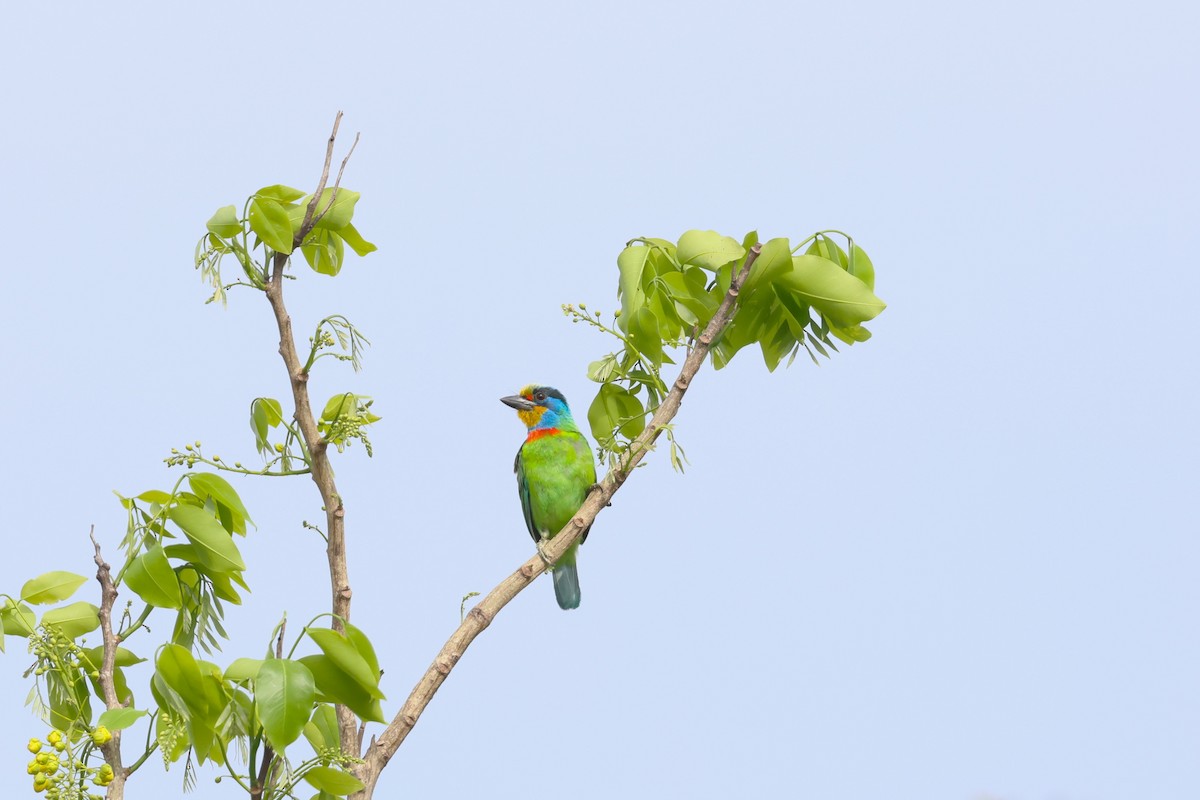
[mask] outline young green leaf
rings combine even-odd
[[[333,706],[326,703],[320,703],[315,708],[309,721],[304,727],[304,736],[315,751],[319,752],[327,748],[340,748],[340,735],[336,715]]]
[[[32,634],[37,624],[37,618],[33,611],[24,603],[18,604],[10,598],[4,598],[4,608],[0,612],[0,621],[3,625],[5,635],[27,637]]]
[[[314,213],[314,219],[325,212],[317,223],[317,227],[332,230],[339,230],[349,224],[353,216],[355,206],[360,197],[360,193],[339,187],[336,191],[336,198],[333,197],[334,189],[330,188],[323,190]],[[308,201],[307,197],[300,205],[305,207]],[[332,198],[332,206],[329,205]]]
[[[315,788],[323,792],[338,796],[348,795],[363,789],[364,785],[356,778],[343,770],[332,767],[322,766],[316,766],[304,773],[304,779]]]
[[[100,623],[98,616],[99,609],[93,604],[82,601],[48,611],[42,616],[42,624],[56,628],[64,635],[72,639],[95,630],[99,627]]]
[[[277,751],[281,752],[299,737],[310,716],[316,692],[312,673],[301,662],[278,658],[265,661],[260,668],[254,682],[255,705],[267,739]]]
[[[333,231],[318,227],[307,238],[301,248],[306,261],[313,270],[320,274],[335,276],[340,272],[344,258],[344,247],[341,237]]]
[[[377,685],[381,672],[375,649],[367,636],[361,629],[347,622],[344,625],[346,637],[364,659],[375,678]]]
[[[267,198],[278,201],[283,204],[291,203],[305,196],[305,192],[295,188],[280,184],[276,184],[271,186],[265,187],[255,192],[255,196]]]
[[[28,581],[22,587],[20,599],[33,604],[46,604],[61,601],[71,596],[87,579],[76,574],[64,571],[51,571]]]
[[[790,270],[792,258],[789,241],[785,238],[774,238],[763,245],[760,255],[755,261],[739,295],[739,303],[745,305],[760,288],[768,286],[782,274]]]
[[[645,296],[642,287],[642,277],[651,248],[641,244],[627,246],[619,255],[617,260],[619,272],[618,296],[621,301],[621,317],[617,320],[622,330],[628,330],[629,318],[644,304]]]
[[[348,223],[337,231],[341,237],[352,249],[358,256],[362,257],[377,250],[376,245],[365,240],[352,224]]]
[[[196,556],[200,564],[216,572],[240,571],[245,569],[245,565],[238,550],[230,535],[216,518],[203,509],[189,505],[178,505],[171,508],[167,516],[181,528],[195,549]]]
[[[292,253],[294,231],[292,223],[284,206],[272,199],[255,197],[249,204],[248,220],[252,231],[266,244],[277,252],[288,254]]]
[[[128,649],[117,646],[115,654],[115,666],[120,667],[132,666],[147,661]],[[87,664],[93,669],[99,669],[102,663],[103,655],[103,645],[82,651],[81,660],[86,659]]]
[[[300,660],[313,674],[316,687],[321,696],[318,698],[345,705],[363,720],[381,722],[385,721],[379,699],[375,698],[344,671],[337,666],[326,654],[304,656]]]
[[[848,272],[866,284],[873,292],[875,281],[875,272],[872,262],[863,249],[854,243],[850,250]]]
[[[145,602],[155,607],[176,609],[182,606],[182,598],[178,578],[171,566],[162,546],[154,545],[131,562],[126,572],[124,583]]]
[[[188,475],[189,484],[193,492],[202,499],[209,497],[245,520],[252,522],[244,505],[233,487],[222,477],[213,473],[193,473]]]
[[[605,383],[612,377],[616,370],[618,363],[615,355],[610,353],[601,359],[590,363],[588,368],[587,375],[590,380],[600,383]]]
[[[213,235],[222,239],[230,239],[242,233],[242,225],[239,219],[235,206],[229,205],[218,209],[207,223],[206,227]]]
[[[713,231],[689,230],[680,237],[675,255],[681,264],[698,266],[713,272],[725,264],[743,257],[746,251],[736,240]]]
[[[223,673],[223,680],[237,683],[255,678],[264,661],[263,659],[254,659],[241,657],[234,660],[230,665]]]
[[[190,716],[204,716],[208,711],[208,699],[202,684],[203,676],[197,662],[189,650],[176,644],[167,644],[162,648],[156,661],[156,678],[160,678],[183,704],[185,709]],[[177,704],[171,703],[172,708]]]
[[[330,629],[316,628],[307,628],[310,637],[332,661],[336,666],[376,699],[385,699],[385,695],[378,688],[379,677],[377,668],[373,670],[364,656],[346,636]]]
[[[130,708],[113,708],[101,713],[96,725],[101,725],[112,731],[125,729],[133,725],[137,720],[146,715],[147,711]]]
[[[793,269],[781,275],[777,280],[814,308],[836,328],[847,329],[874,318],[887,307],[862,280],[848,273],[830,260],[814,255],[793,256]]]

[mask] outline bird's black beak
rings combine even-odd
[[[517,395],[515,396],[509,396],[500,398],[501,402],[519,411],[528,411],[535,407],[535,403],[521,396]]]

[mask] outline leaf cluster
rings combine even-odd
[[[588,313],[585,304],[564,306],[565,313],[616,338],[621,347],[589,365],[588,378],[602,384],[588,410],[588,420],[602,456],[614,461],[644,429],[647,417],[657,409],[668,389],[660,374],[663,365],[674,363],[669,353],[681,347],[690,348],[710,322],[746,261],[748,250],[759,242],[757,231],[747,234],[741,242],[713,231],[686,231],[675,243],[654,237],[631,240],[617,258],[619,311],[613,313],[614,326],[605,325],[599,313]],[[785,237],[766,241],[739,291],[732,319],[709,353],[715,368],[723,368],[746,346],[758,343],[768,370],[774,371],[786,356],[790,365],[802,347],[813,360],[837,350],[834,339],[850,344],[867,340],[871,333],[861,324],[877,316],[886,305],[874,295],[874,268],[867,254],[848,235],[822,230],[793,248]],[[672,429],[667,428],[673,466],[681,470],[681,454]],[[847,245],[844,249],[829,234],[845,237]]]
[[[301,190],[280,184],[260,188],[245,201],[240,215],[234,204],[219,208],[207,223],[207,232],[196,244],[194,262],[205,280],[213,286],[213,294],[208,301],[225,300],[225,290],[233,285],[247,285],[262,290],[270,279],[270,264],[275,253],[290,255],[298,247],[309,266],[317,273],[333,276],[339,273],[343,265],[347,246],[361,257],[377,250],[376,246],[363,238],[351,221],[361,194],[341,187],[324,189],[316,200],[311,227],[301,241],[299,236],[314,198]],[[246,282],[238,281],[228,286],[222,283],[221,264],[226,256],[233,256],[243,272]]]

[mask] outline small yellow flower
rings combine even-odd
[[[28,743],[27,748],[31,753],[38,753],[42,749],[42,745],[41,741],[37,738],[31,738]]]
[[[90,736],[96,745],[103,745],[112,740],[112,733],[104,726],[97,726]]]

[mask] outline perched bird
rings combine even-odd
[[[514,465],[523,512],[528,530],[541,552],[542,540],[551,538],[565,526],[583,503],[596,478],[594,460],[590,446],[574,421],[565,398],[557,389],[529,384],[516,395],[501,398],[501,402],[515,409],[529,431],[527,437],[517,454]],[[574,609],[580,605],[580,590],[577,571],[577,550],[588,534],[585,530],[579,541],[572,545],[551,569],[557,602],[562,609]]]

